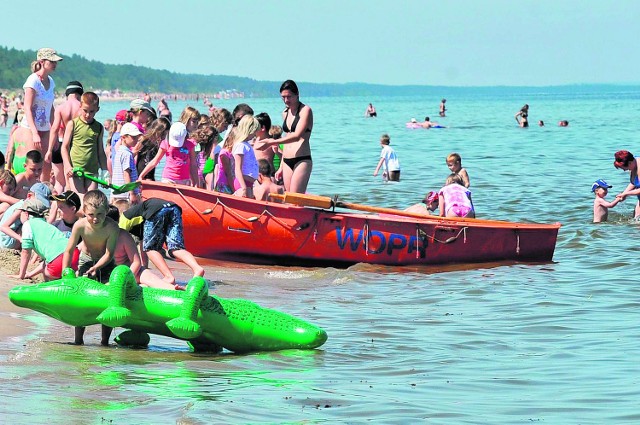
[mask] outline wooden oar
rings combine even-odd
[[[360,204],[351,203],[334,200],[330,197],[315,195],[285,192],[285,195],[277,194],[268,194],[272,198],[277,199],[283,202],[295,205],[328,209],[335,207],[343,208],[374,213],[379,213],[413,218],[437,220],[456,222],[471,222],[477,225],[486,225],[494,227],[517,227],[521,228],[530,227],[539,227],[556,226],[552,225],[523,223],[515,223],[493,220],[451,217],[444,217],[417,213],[382,207],[376,207]]]
[[[315,207],[325,209],[336,207],[375,213],[379,213],[416,218],[436,218],[436,216],[403,211],[395,209],[382,207],[376,207],[360,204],[351,203],[334,200],[332,198],[323,196],[285,192],[285,195],[277,194],[269,194],[270,198],[278,199],[286,203],[303,206]]]
[[[89,180],[96,182],[105,187],[111,188],[114,194],[119,194],[134,190],[140,186],[140,182],[132,182],[126,183],[122,185],[117,185],[111,184],[106,181],[99,178],[91,173],[85,171],[81,168],[77,167],[73,169],[73,174],[79,177],[83,177]]]

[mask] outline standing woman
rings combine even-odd
[[[627,186],[624,191],[615,196],[624,200],[629,196],[637,196],[638,200],[634,210],[634,218],[640,217],[640,178],[638,174],[638,164],[637,160],[631,152],[624,150],[617,151],[614,156],[614,164],[615,168],[630,172],[630,182]]]
[[[313,127],[313,114],[311,108],[299,101],[299,91],[295,82],[287,79],[280,88],[281,97],[286,107],[283,113],[283,131],[288,134],[279,139],[266,139],[256,142],[256,149],[263,150],[268,148],[272,145],[283,144],[284,146],[282,162],[275,176],[277,180],[282,177],[286,191],[297,193],[305,193],[310,179],[312,168],[311,150],[309,141]]]
[[[519,112],[515,114],[515,118],[518,123],[519,127],[525,128],[529,126],[528,123],[528,115],[529,105],[525,104],[520,110]]]
[[[24,103],[24,117],[20,125],[31,130],[33,146],[44,155],[48,150],[51,125],[53,117],[53,108],[55,83],[50,74],[54,72],[58,62],[64,60],[51,48],[41,48],[37,53],[37,60],[31,64],[32,72],[23,86],[25,94]],[[44,183],[50,181],[51,167],[50,163],[45,162],[43,168],[41,179]]]

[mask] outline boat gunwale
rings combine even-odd
[[[331,214],[376,220],[391,220],[406,223],[416,223],[432,225],[453,226],[464,226],[480,228],[493,228],[510,229],[522,231],[532,230],[559,230],[562,225],[558,222],[552,223],[527,223],[498,220],[470,218],[462,218],[431,216],[417,217],[401,215],[396,215],[392,213],[373,214],[369,213],[359,213],[352,210],[346,211],[342,208],[338,207],[330,209],[277,202],[263,201],[247,198],[242,198],[232,195],[189,186],[151,181],[142,181],[144,198],[144,186],[148,185],[150,189],[162,190],[164,189],[174,191],[177,196],[183,196],[180,191],[187,190],[202,193],[205,197],[210,196],[251,203],[259,205],[280,207],[292,210],[299,210]],[[403,213],[402,209],[396,212]]]

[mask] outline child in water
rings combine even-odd
[[[462,167],[461,162],[461,157],[458,153],[453,153],[449,154],[446,160],[447,165],[451,172],[460,176],[463,182],[463,187],[464,185],[467,189],[470,185],[470,181],[469,176],[465,168]]]
[[[594,182],[591,189],[595,196],[593,213],[594,211],[593,222],[596,223],[607,221],[608,217],[608,209],[617,205],[623,198],[616,197],[611,203],[605,200],[609,188],[613,188],[605,180],[599,179]]]
[[[377,177],[380,168],[384,166],[383,178],[384,178],[390,181],[400,181],[400,164],[397,156],[393,148],[390,147],[390,138],[388,134],[382,134],[380,141],[382,148],[379,161],[373,175]]]

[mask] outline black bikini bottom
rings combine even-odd
[[[311,161],[312,159],[311,155],[304,155],[306,156],[302,156],[293,158],[282,158],[282,160],[289,168],[293,170],[298,163],[305,161]]]

